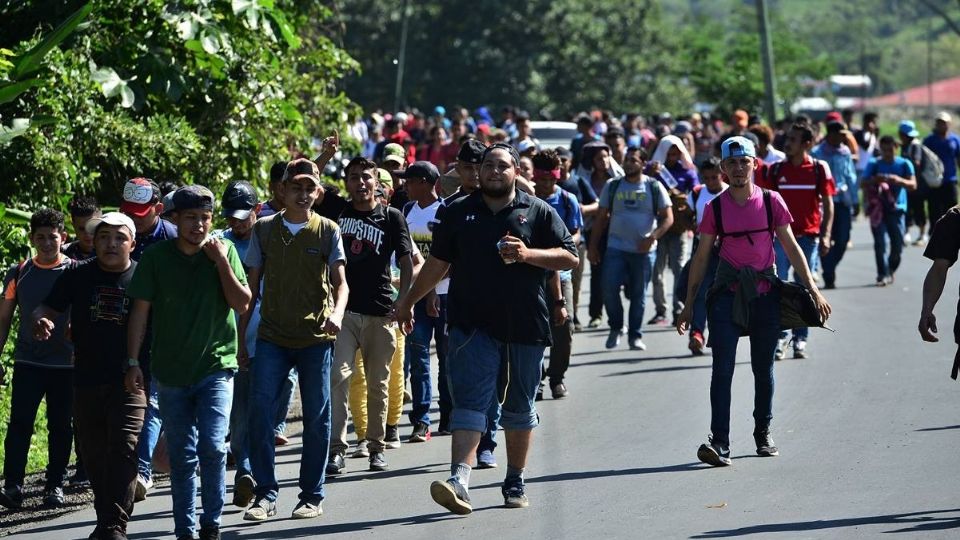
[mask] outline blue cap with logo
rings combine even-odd
[[[729,158],[742,157],[756,157],[756,152],[754,144],[747,138],[739,136],[735,136],[727,139],[721,144],[721,159],[725,160]]]
[[[898,129],[899,133],[909,137],[918,137],[919,133],[914,122],[909,120],[905,120],[900,123]]]

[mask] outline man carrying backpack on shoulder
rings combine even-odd
[[[937,155],[919,139],[919,133],[913,121],[903,120],[898,127],[898,134],[901,145],[901,157],[910,161],[916,171],[917,189],[908,193],[907,230],[908,235],[911,223],[919,228],[919,233],[912,245],[921,246],[925,245],[928,239],[927,233],[928,213],[933,217],[933,203],[931,199],[931,191],[938,188],[942,185],[944,169],[943,163]],[[934,222],[930,221],[930,228],[932,233]]]
[[[814,283],[800,247],[794,237],[790,225],[793,219],[780,194],[756,187],[754,177],[758,162],[753,144],[745,138],[737,136],[724,141],[721,147],[722,169],[730,181],[728,189],[706,206],[700,228],[700,241],[691,267],[685,306],[678,319],[676,327],[681,336],[690,326],[694,302],[716,242],[720,258],[715,281],[708,295],[708,313],[713,364],[710,394],[712,414],[710,439],[698,449],[698,459],[713,466],[731,465],[729,444],[731,388],[738,342],[741,335],[749,335],[751,343],[751,362],[755,379],[754,437],[758,456],[780,455],[770,434],[774,382],[773,366],[780,328],[780,296],[779,281],[774,272],[774,235],[779,240],[789,261],[794,267],[801,282],[808,287],[822,319],[829,317],[831,308]]]

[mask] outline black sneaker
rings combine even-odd
[[[255,482],[253,478],[250,474],[244,474],[237,478],[234,486],[233,505],[238,507],[245,508],[249,505],[254,498]]]
[[[756,452],[758,456],[765,457],[779,456],[779,451],[772,438],[769,429],[762,429],[754,432],[754,437],[756,445]]]
[[[65,499],[63,489],[59,487],[46,489],[44,493],[43,504],[48,507],[62,507],[65,503]]]
[[[413,431],[408,440],[408,442],[412,443],[425,442],[431,439],[431,433],[428,424],[421,422],[417,422],[414,427]]]
[[[333,453],[330,457],[326,467],[326,475],[334,476],[342,474],[345,468],[344,456],[339,453]]]
[[[398,426],[394,425],[386,425],[384,441],[386,449],[398,449],[401,447],[401,443]]]
[[[264,521],[277,514],[277,506],[275,501],[270,501],[260,496],[254,503],[244,514],[243,520],[250,521]]]
[[[538,390],[535,397],[535,401],[539,402],[543,400],[544,398],[544,384],[541,382],[538,388]]]
[[[430,492],[433,500],[453,513],[460,515],[466,515],[472,513],[472,507],[467,490],[463,485],[453,479],[449,479],[445,481],[435,481],[431,483]]]
[[[18,487],[11,487],[0,491],[0,505],[13,510],[22,508],[23,498],[22,489]]]
[[[525,487],[522,477],[516,476],[505,479],[501,489],[504,500],[504,506],[508,508],[525,508],[529,506],[529,501],[525,494]]]
[[[560,383],[550,385],[553,399],[562,399],[568,396],[568,391],[564,383],[560,382]]]
[[[220,540],[220,536],[219,527],[213,526],[208,527],[201,527],[199,534],[199,540]]]
[[[697,456],[700,461],[715,467],[722,467],[731,465],[732,461],[730,457],[730,451],[728,445],[721,444],[713,441],[711,436],[707,443],[701,445],[697,452]]]
[[[373,452],[372,450],[369,460],[370,465],[369,466],[369,471],[385,471],[389,469],[387,462],[385,461],[383,452]]]

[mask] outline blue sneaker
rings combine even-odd
[[[494,454],[492,450],[487,449],[477,452],[477,469],[486,469],[497,468],[497,463]]]

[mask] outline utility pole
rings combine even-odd
[[[397,71],[394,98],[394,106],[393,111],[396,112],[400,110],[401,103],[402,87],[405,63],[406,47],[409,22],[409,15],[408,0],[403,0],[401,18],[402,16],[401,31],[401,36],[399,53],[397,63]]]
[[[768,26],[769,26],[766,5],[766,0],[755,0],[757,9],[758,22],[760,37],[761,56],[763,71],[766,96],[764,102],[765,114],[767,118],[767,122],[772,125],[776,120],[777,105],[776,104],[776,88],[774,72],[774,60]]]

